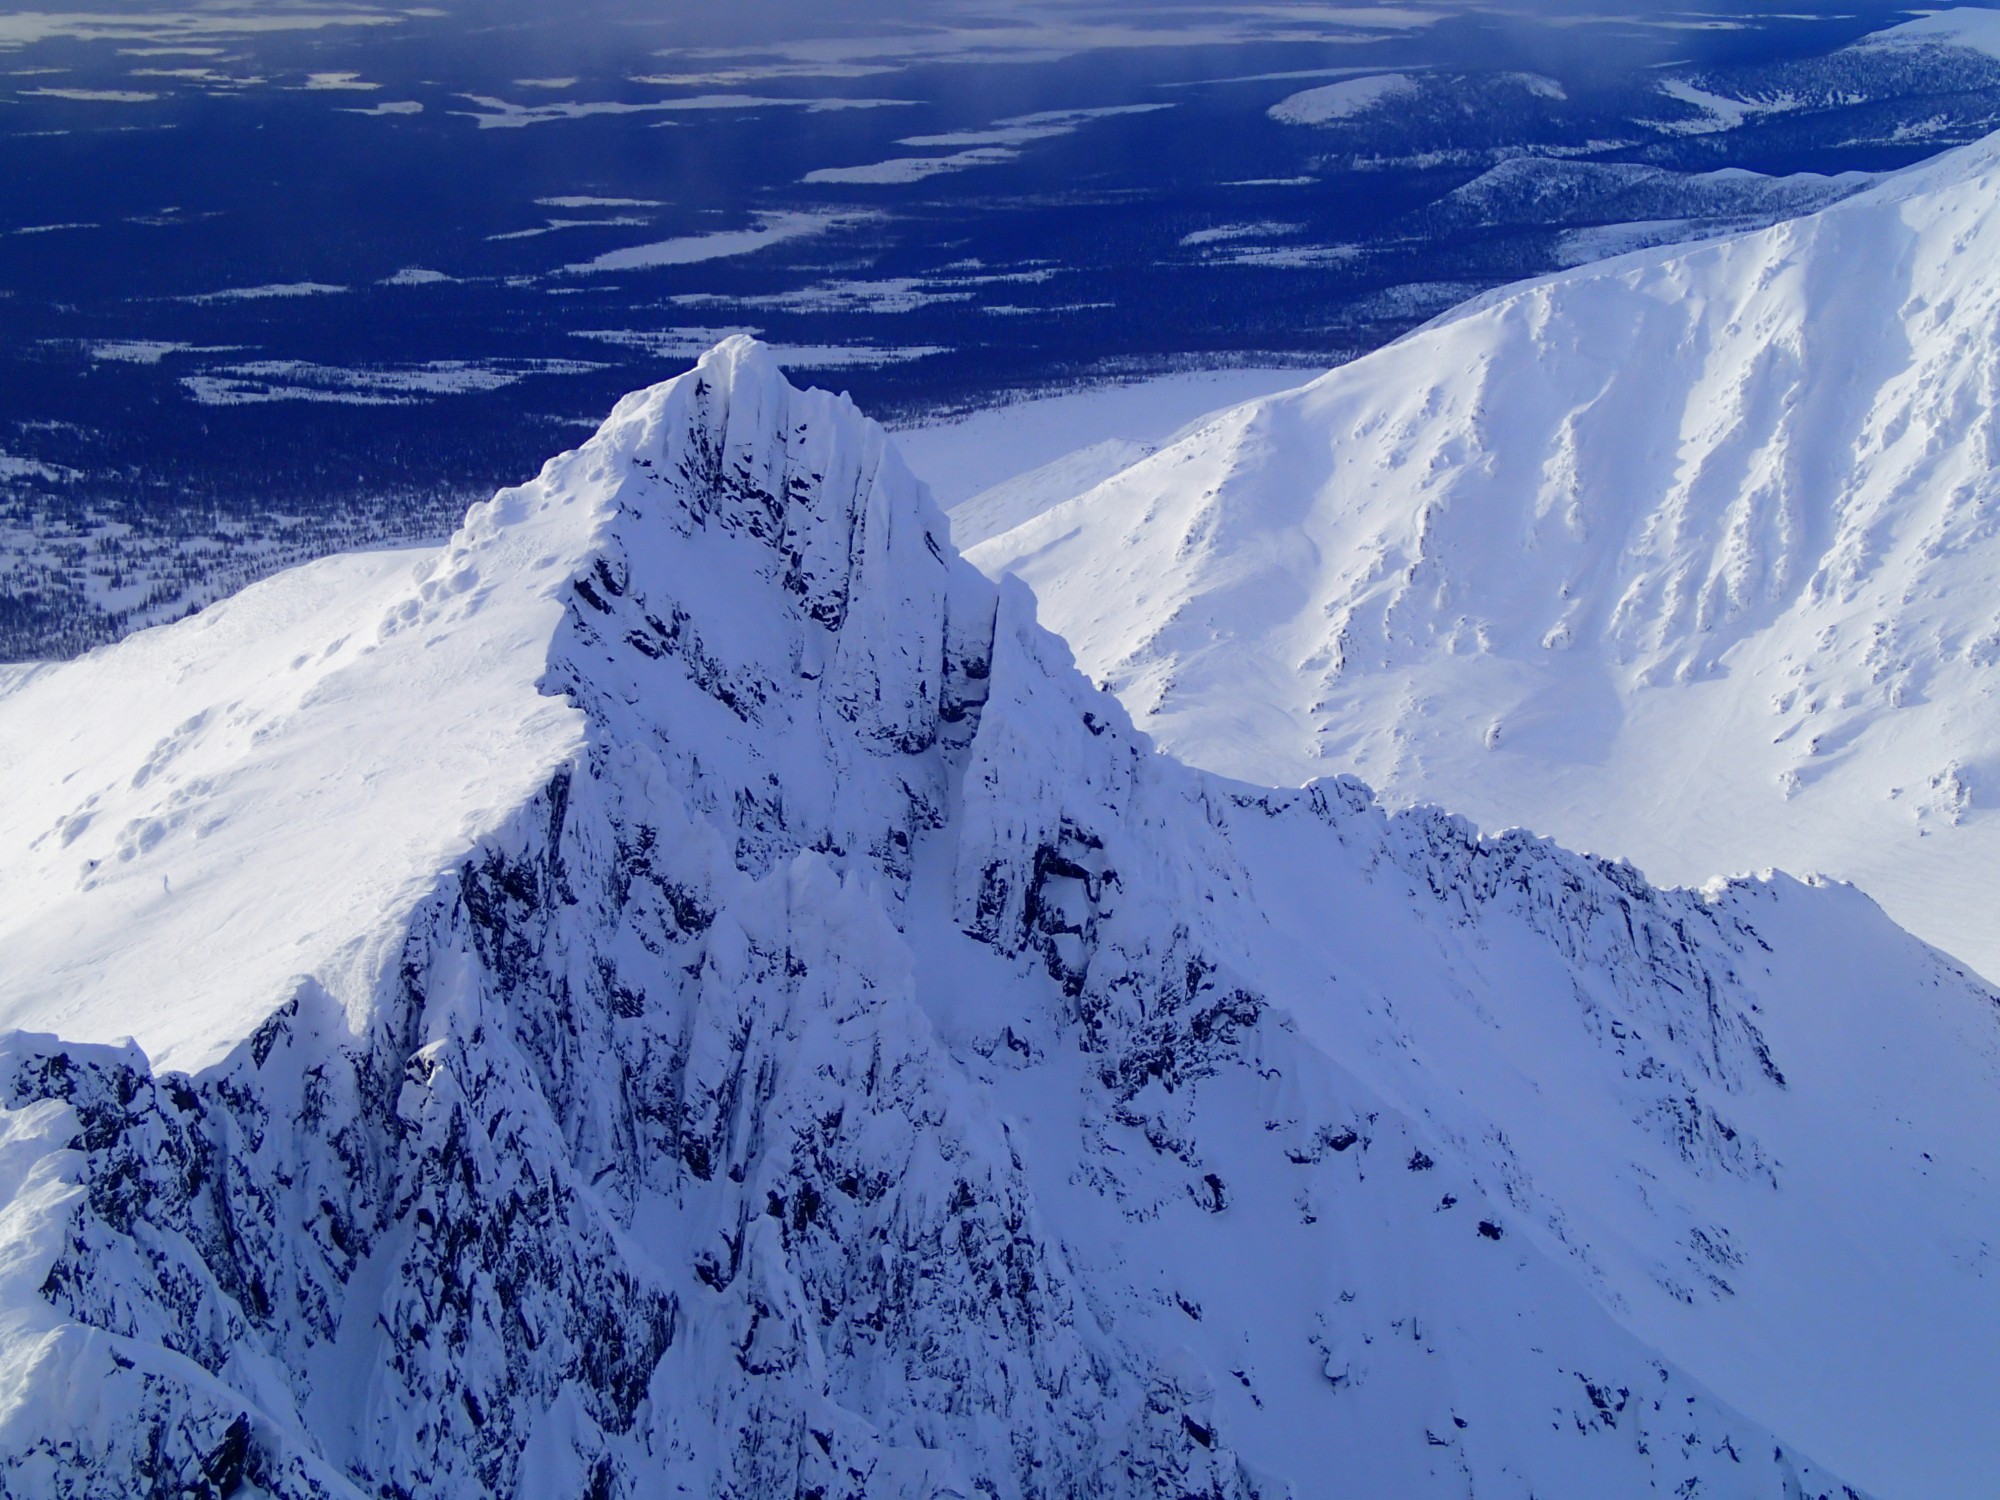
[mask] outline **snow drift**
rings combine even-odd
[[[0,1485],[9,1495],[1202,1497],[1688,1494],[1779,1497],[1962,1492],[1998,1460],[1990,1149],[2000,1125],[1994,997],[1846,888],[1774,878],[1675,892],[1518,834],[1492,840],[1437,812],[1387,814],[1352,780],[1268,793],[1163,758],[1036,623],[1025,588],[990,584],[948,548],[943,519],[881,432],[842,399],[792,389],[757,345],[733,340],[679,379],[626,399],[593,440],[478,508],[442,552],[340,559],[273,579],[186,622],[0,684],[0,912],[0,1436]]]

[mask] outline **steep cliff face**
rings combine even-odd
[[[484,506],[416,572],[357,569],[350,623],[326,597],[255,596],[270,654],[319,675],[281,713],[205,676],[204,619],[9,688],[0,735],[183,648],[210,704],[161,698],[179,769],[145,726],[77,783],[40,761],[8,858],[43,871],[78,862],[36,920],[69,935],[97,932],[87,902],[124,890],[122,946],[6,974],[0,1151],[0,1484],[8,1494],[1185,1497],[1847,1493],[1813,1462],[1839,1433],[1783,1385],[1841,1341],[1880,1358],[1872,1324],[1784,1347],[1874,1268],[1798,1247],[1911,1191],[1911,1168],[1866,1139],[1888,1108],[1909,1119],[1974,1218],[1992,1199],[1972,1175],[1993,1116],[1991,1000],[1848,893],[1776,882],[1690,895],[1519,837],[1492,842],[1440,814],[1383,815],[1356,783],[1268,794],[1163,759],[1034,622],[1030,597],[973,573],[880,431],[832,396],[796,390],[741,340],[618,409],[595,440]],[[1935,1103],[1861,1099],[1814,1031],[1829,1020],[1932,1082]],[[154,878],[202,912],[239,910],[253,935],[297,925],[298,965],[209,956]],[[509,749],[528,791],[452,785],[417,731]],[[1839,1459],[1893,1480],[1902,1406],[1894,1396]],[[264,778],[306,785],[329,821],[255,828]],[[130,952],[188,955],[157,979],[196,998],[107,1011],[97,995],[144,995]],[[1881,1232],[1920,1279],[1938,1270],[1932,1220]],[[307,846],[298,866],[222,860],[229,841]],[[1911,1369],[1909,1404],[1985,1400],[1972,1363],[1956,1397]],[[163,829],[123,860],[90,847],[151,818]],[[313,896],[365,870],[373,907]],[[1978,1431],[1920,1462],[1950,1467],[1979,1454]],[[1967,1340],[1991,1326],[1970,1270]]]

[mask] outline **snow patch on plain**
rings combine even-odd
[[[161,97],[157,92],[126,90],[97,89],[76,87],[41,86],[20,91],[22,98],[49,98],[77,102],[136,104],[155,102]]]
[[[1114,117],[1154,112],[1175,107],[1167,102],[1038,112],[1006,119],[984,129],[905,138],[899,144],[922,147],[963,147],[944,156],[900,157],[857,166],[814,169],[801,180],[810,184],[892,185],[917,182],[933,176],[987,166],[1002,165],[1019,159],[1026,144],[1071,135],[1091,122]]]
[[[1296,93],[1273,105],[1267,112],[1272,119],[1287,124],[1307,126],[1320,125],[1354,118],[1393,100],[1414,93],[1419,84],[1407,74],[1389,73],[1349,79]]]
[[[269,360],[240,363],[180,378],[181,387],[199,404],[215,406],[249,405],[288,401],[367,406],[406,405],[434,397],[481,393],[505,388],[531,376],[587,374],[605,368],[601,363],[571,360],[539,359],[482,361],[442,360],[397,366],[338,367],[297,360]]]
[[[167,356],[185,353],[229,353],[237,346],[215,345],[199,345],[185,342],[148,340],[101,340],[90,344],[87,351],[93,360],[152,366],[160,364]]]
[[[535,199],[537,206],[569,210],[592,208],[656,208],[664,206],[663,200],[571,194]]]
[[[378,91],[383,85],[365,80],[355,71],[325,71],[309,73],[302,87],[307,91],[328,92],[367,92]]]
[[[214,292],[182,296],[173,300],[197,304],[207,304],[330,295],[345,293],[350,289],[343,285],[304,281],[300,282],[266,284],[249,287],[223,289]]]
[[[756,253],[783,243],[824,234],[838,227],[860,221],[856,215],[825,212],[793,211],[760,214],[751,228],[685,236],[607,252],[590,260],[561,268],[563,274],[587,275],[678,266]]]
[[[0,480],[17,479],[38,479],[51,482],[73,482],[83,477],[81,471],[43,461],[0,453]]]
[[[973,26],[920,20],[874,35],[826,35],[775,40],[744,47],[668,48],[659,53],[679,64],[670,76],[677,82],[738,82],[773,77],[847,77],[927,65],[1049,63],[1091,52],[1228,47],[1268,44],[1362,44],[1437,24],[1448,12],[1405,6],[1314,6],[1255,6],[1236,11],[1163,11],[1136,25],[1101,16],[1067,17],[1050,11],[1020,16],[995,16]]]
[[[1273,221],[1216,225],[1190,232],[1182,236],[1178,243],[1183,248],[1193,248],[1251,238],[1265,238],[1299,233],[1305,228],[1304,224]]]

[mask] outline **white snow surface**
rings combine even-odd
[[[908,184],[940,174],[1016,161],[1030,143],[1072,134],[1094,121],[1109,117],[1152,112],[1175,107],[1167,102],[1046,111],[996,121],[990,128],[904,138],[897,144],[927,148],[963,147],[944,156],[901,157],[861,165],[815,169],[801,179],[812,184]]]
[[[991,584],[950,550],[944,517],[887,438],[842,398],[792,389],[760,346],[732,338],[679,379],[625,399],[594,439],[473,511],[445,549],[321,562],[68,665],[0,672],[5,1021],[0,1070],[0,1468],[10,1493],[569,1494],[1083,1497],[1393,1495],[1834,1497],[1975,1494],[2000,1461],[1992,1142],[2000,1133],[1997,999],[1848,888],[1768,876],[1691,892],[1427,810],[1386,815],[1352,779],[1269,793],[1175,763],[1081,677],[1018,583]]]
[[[1045,395],[900,429],[894,434],[900,452],[957,524],[968,504],[983,493],[1020,480],[1034,470],[1071,459],[1081,451],[1112,443],[1150,452],[1191,424],[1245,400],[1294,387],[1300,371],[1274,367],[1184,372]],[[1079,491],[1073,489],[1058,496],[1066,500]]]
[[[564,274],[581,275],[675,266],[749,254],[789,241],[818,235],[853,220],[853,215],[800,211],[760,214],[754,227],[686,236],[606,252],[588,261],[563,267]]]
[[[568,579],[564,558],[531,523],[467,539],[464,565],[429,552],[382,552],[331,558],[266,580],[184,622],[138,634],[128,647],[33,671],[0,686],[0,764],[14,792],[0,809],[0,952],[0,1027],[50,1031],[81,1040],[134,1039],[158,1065],[194,1071],[218,1061],[311,975],[358,1015],[373,1003],[383,964],[381,914],[411,907],[449,864],[491,831],[576,751],[581,731],[575,711],[535,692]],[[480,588],[481,565],[527,587]],[[496,616],[467,631],[448,624],[492,608]]]
[[[1273,120],[1294,125],[1321,125],[1358,116],[1387,102],[1414,92],[1418,86],[1407,74],[1389,73],[1347,79],[1293,94],[1270,107],[1268,113]]]
[[[1861,44],[1879,46],[1942,45],[1960,47],[2000,58],[2000,15],[1988,8],[1958,7],[1921,14],[1915,19],[1873,34]]]
[[[1198,765],[1272,784],[1355,771],[1395,802],[1438,801],[1493,827],[1523,825],[1682,883],[1774,864],[1854,880],[1913,931],[1993,975],[2000,969],[1990,890],[2000,863],[2000,467],[2000,137],[1904,172],[1819,214],[1713,243],[1645,251],[1487,295],[1296,391],[1242,406],[1138,466],[972,550],[981,567],[1028,580],[1047,620],[1166,746]]]

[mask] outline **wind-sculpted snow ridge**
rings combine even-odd
[[[943,519],[879,430],[833,396],[792,390],[759,347],[741,339],[618,408],[597,438],[481,507],[439,555],[342,561],[279,578],[192,620],[0,686],[9,783],[0,1135],[0,1487],[9,1495],[1061,1497],[1524,1496],[1937,1494],[1992,1468],[1988,1149],[1996,1128],[1993,999],[1850,892],[1775,879],[1694,893],[1428,811],[1385,816],[1356,782],[1266,793],[1164,759],[1036,623],[1024,588],[991,585],[948,549]]]

